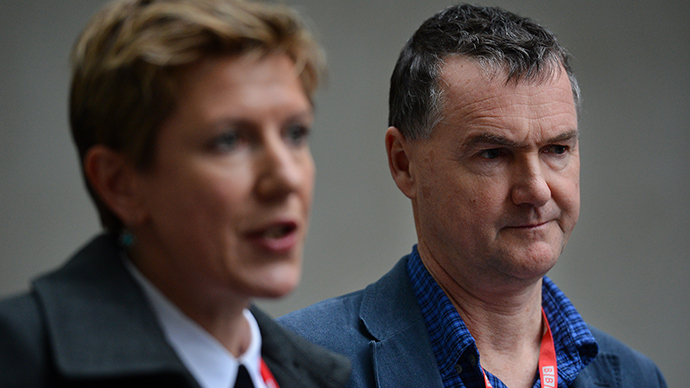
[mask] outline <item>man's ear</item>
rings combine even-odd
[[[389,127],[386,132],[385,137],[385,143],[389,166],[392,176],[398,187],[407,197],[411,199],[415,197],[415,181],[412,169],[409,155],[410,149],[410,143],[402,134],[398,128],[394,127]]]
[[[136,172],[131,162],[121,154],[103,145],[97,145],[88,150],[83,162],[86,179],[104,204],[128,227],[142,222],[145,218],[145,212],[137,188],[137,181]]]

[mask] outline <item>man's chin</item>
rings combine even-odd
[[[533,280],[541,278],[545,275],[556,265],[560,252],[560,248],[557,252],[550,244],[545,246],[538,246],[522,252],[517,252],[512,255],[513,259],[505,262],[507,272],[518,278],[526,280]]]

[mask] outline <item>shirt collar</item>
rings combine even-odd
[[[407,264],[407,271],[425,321],[430,340],[444,385],[448,386],[450,382],[458,373],[454,367],[460,364],[461,357],[474,360],[473,365],[474,375],[481,377],[478,360],[479,354],[474,340],[459,314],[443,291],[423,265],[415,245],[409,257]]]
[[[484,382],[475,341],[452,303],[424,266],[415,245],[408,259],[407,271],[425,321],[430,340],[444,385],[451,381],[459,379],[461,373],[464,380],[468,379]],[[573,381],[579,372],[596,356],[598,349],[597,344],[584,321],[572,304],[550,279],[544,277],[542,289],[542,304],[551,328],[557,356],[559,378],[568,385]],[[458,372],[464,369],[463,373]]]
[[[260,372],[261,354],[261,333],[256,320],[249,310],[244,309],[244,315],[250,325],[251,333],[250,347],[237,359],[226,349],[209,333],[198,324],[187,316],[168,299],[125,257],[125,265],[136,281],[141,287],[146,297],[149,301],[167,340],[190,372],[195,378],[202,388],[230,387],[234,385],[240,363],[246,366],[256,388],[266,387]]]
[[[542,283],[542,306],[546,315],[553,335],[558,365],[559,377],[569,385],[576,378],[578,373],[595,358],[598,352],[598,346],[585,321],[562,291],[549,278],[545,276]]]

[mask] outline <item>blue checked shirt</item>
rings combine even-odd
[[[415,245],[407,263],[407,271],[423,315],[442,379],[445,388],[466,388],[485,387],[478,351],[474,340],[454,306],[423,265]],[[558,387],[562,388],[570,386],[578,374],[597,354],[598,346],[582,318],[568,299],[549,278],[543,277],[542,304],[553,335],[557,357],[558,375]],[[487,371],[486,375],[494,388],[507,388],[500,380]],[[540,387],[541,383],[536,373],[534,387]]]

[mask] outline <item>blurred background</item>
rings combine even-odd
[[[656,360],[671,386],[684,386],[690,378],[690,278],[690,22],[690,2],[680,0],[600,1],[488,0],[480,4],[496,5],[529,17],[553,30],[574,57],[573,65],[583,91],[584,103],[581,119],[582,201],[581,217],[564,255],[550,274],[588,322],[610,333]],[[317,167],[315,200],[301,286],[288,299],[258,302],[275,317],[329,297],[360,289],[383,275],[416,241],[409,201],[397,190],[388,172],[383,141],[387,120],[388,80],[401,47],[423,20],[451,3],[439,0],[286,0],[308,19],[329,58],[329,83],[317,95],[317,119],[311,145]],[[0,291],[2,297],[27,289],[31,278],[62,263],[75,250],[100,230],[96,214],[84,188],[67,124],[68,52],[81,27],[105,1],[87,0],[1,0],[0,5],[0,220]]]

